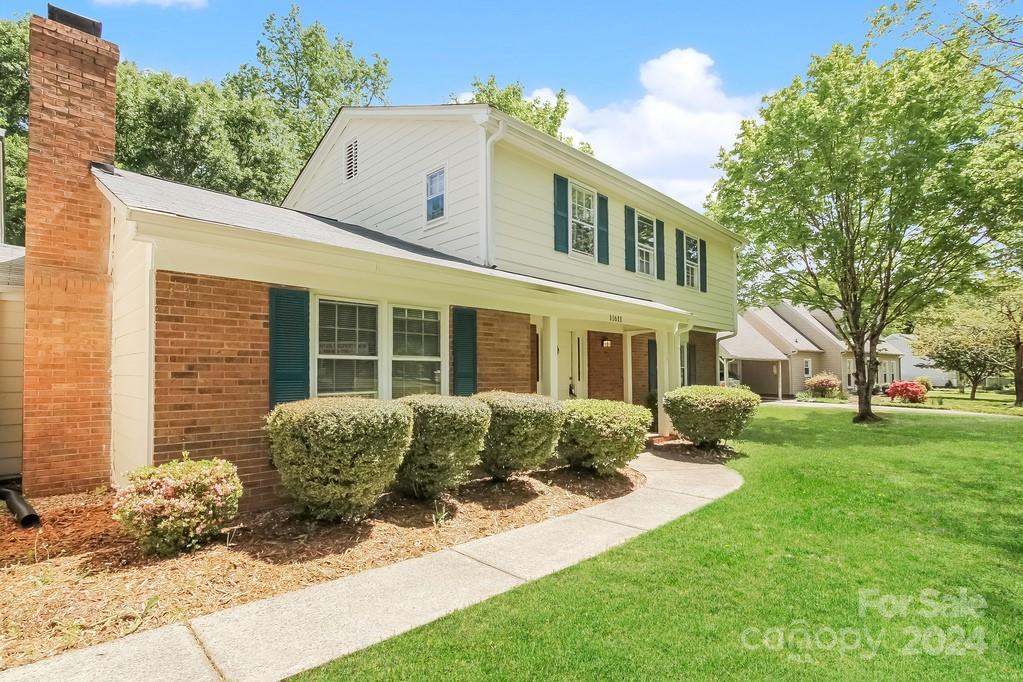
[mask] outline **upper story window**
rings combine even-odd
[[[318,395],[343,394],[361,395],[375,397],[378,391],[377,380],[378,346],[377,342],[378,324],[377,305],[321,299],[318,305],[317,389]]]
[[[637,272],[652,276],[654,272],[654,257],[656,245],[655,222],[652,217],[637,213],[636,238],[636,266]]]
[[[592,191],[571,182],[570,220],[571,234],[570,244],[572,253],[593,257],[595,253],[596,194]]]
[[[699,286],[698,276],[699,270],[699,240],[686,234],[685,241],[685,283],[687,287],[696,288]]]
[[[446,183],[445,170],[441,168],[427,174],[426,181],[426,218],[427,222],[443,218],[445,214],[445,187]]]
[[[345,161],[345,180],[353,180],[358,174],[358,139],[352,139],[346,144]]]

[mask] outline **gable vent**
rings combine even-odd
[[[345,162],[345,180],[350,180],[356,177],[358,173],[358,141],[355,139],[349,141],[346,147]]]

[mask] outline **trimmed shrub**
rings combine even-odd
[[[921,384],[916,381],[893,381],[885,390],[886,395],[894,401],[900,401],[912,403],[922,403],[926,401],[927,397],[927,391]]]
[[[925,390],[929,392],[929,391],[933,390],[933,386],[932,382],[930,378],[926,376],[919,376],[914,379],[914,381],[924,387]]]
[[[243,488],[234,464],[221,459],[190,460],[186,451],[180,460],[174,460],[158,466],[145,466],[128,473],[128,485],[118,490],[113,505],[113,517],[129,536],[133,537],[145,552],[164,556],[196,548],[216,537],[229,522],[237,516]]]
[[[559,455],[573,467],[590,469],[600,476],[610,475],[637,455],[644,447],[648,428],[651,421],[651,411],[645,407],[612,400],[581,399],[562,402],[566,415],[558,446]]]
[[[806,388],[811,397],[821,397],[826,398],[837,397],[841,391],[841,384],[840,379],[835,375],[830,373],[822,372],[807,379],[805,383]]]
[[[676,389],[665,394],[665,410],[679,433],[699,447],[712,447],[720,441],[737,437],[753,418],[760,403],[760,396],[746,389],[696,385]]]
[[[469,398],[434,395],[412,395],[399,400],[412,408],[414,415],[412,442],[397,473],[397,486],[401,491],[421,499],[434,498],[446,489],[452,488],[464,481],[470,469],[479,462],[479,456],[490,422],[490,409],[483,402]]]
[[[481,464],[484,470],[497,480],[505,480],[514,473],[530,471],[540,466],[554,455],[565,416],[561,403],[548,397],[535,394],[521,394],[498,391],[479,393],[474,397],[487,404],[491,411],[491,419],[481,455]]]
[[[411,441],[413,422],[413,409],[403,402],[349,397],[336,398],[319,398],[280,404],[267,417],[272,459],[280,474],[283,485],[300,510],[318,519],[351,521],[362,518],[392,482]]]

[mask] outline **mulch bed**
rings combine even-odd
[[[284,509],[243,515],[221,541],[195,552],[165,560],[142,555],[111,518],[112,495],[105,491],[31,500],[44,522],[40,529],[20,530],[6,513],[0,519],[0,670],[107,640],[433,552],[466,541],[563,515],[628,493],[645,483],[642,474],[630,469],[603,480],[565,468],[554,468],[497,484],[485,479],[475,480],[435,502],[421,503],[390,493],[381,500],[371,517],[358,524],[327,524],[298,517]]]

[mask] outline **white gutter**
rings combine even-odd
[[[492,257],[494,236],[493,215],[493,152],[495,144],[504,137],[506,130],[506,124],[504,120],[499,120],[496,131],[488,135],[483,123],[490,120],[489,114],[486,118],[477,119],[483,129],[481,188],[481,197],[480,254],[480,262],[488,268],[494,265]]]

